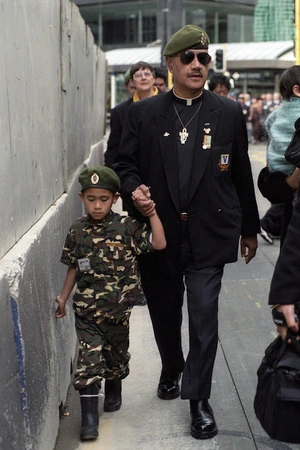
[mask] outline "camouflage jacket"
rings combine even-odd
[[[60,262],[77,269],[76,281],[78,285],[73,298],[73,307],[78,315],[93,317],[112,317],[137,303],[141,294],[141,287],[138,267],[136,259],[137,255],[151,251],[153,248],[149,240],[150,236],[150,230],[147,224],[142,224],[129,216],[121,216],[116,213],[112,212],[96,225],[88,215],[76,220],[71,226],[67,235]]]

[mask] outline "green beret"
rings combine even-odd
[[[186,25],[174,34],[169,40],[164,49],[163,54],[165,56],[172,56],[180,52],[190,48],[208,49],[210,41],[208,36],[206,32],[198,26],[194,25]]]
[[[81,172],[78,178],[78,180],[82,187],[81,192],[89,188],[101,188],[106,189],[114,193],[118,192],[120,188],[120,181],[118,175],[111,169],[105,166],[96,166],[94,167],[88,167]]]
[[[124,83],[127,84],[129,83],[130,79],[130,68],[125,72],[124,77]]]

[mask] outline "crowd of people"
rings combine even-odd
[[[132,307],[145,295],[161,362],[161,371],[156,394],[161,400],[188,399],[191,417],[190,432],[195,439],[210,439],[219,432],[209,400],[212,386],[212,377],[218,342],[218,303],[225,264],[237,261],[239,250],[247,265],[255,256],[261,229],[248,150],[248,141],[259,142],[269,119],[280,107],[274,94],[250,98],[249,93],[242,93],[232,102],[230,79],[220,73],[208,79],[211,58],[209,54],[209,37],[202,28],[187,24],[170,38],[163,51],[168,71],[172,75],[173,85],[169,89],[167,70],[156,69],[142,60],[132,66],[124,81],[130,97],[111,111],[111,127],[105,158],[105,166],[88,168],[81,173],[79,179],[82,189],[80,195],[88,215],[73,223],[66,239],[61,261],[69,267],[61,294],[57,298],[57,319],[66,315],[66,302],[76,282],[77,289],[73,298],[79,347],[78,363],[73,382],[81,397],[82,417],[81,439],[95,439],[98,435],[98,396],[101,380],[105,379],[105,410],[111,412],[121,408],[122,379],[129,375],[129,318]],[[288,103],[293,98],[300,98],[297,69],[282,76],[281,95]],[[183,355],[181,333],[183,298],[186,290],[189,320],[189,348],[187,356]],[[295,196],[299,175],[296,169],[282,175],[282,189]],[[286,317],[288,324],[295,330],[299,328],[291,316],[294,299],[283,298],[287,305],[277,305]],[[111,208],[121,193],[125,215],[113,213]],[[272,176],[264,177],[264,184],[272,183],[281,171],[271,166]],[[277,142],[268,126],[268,137],[274,149]],[[290,252],[283,245],[284,253]],[[273,282],[272,289],[278,289]]]
[[[241,106],[247,124],[248,140],[251,144],[267,143],[268,135],[265,124],[269,114],[279,107],[282,101],[282,96],[280,92],[270,92],[262,93],[258,96],[256,95],[252,96],[247,92],[236,93],[232,88],[234,83],[228,76],[221,73],[213,73],[209,78],[205,86],[211,91],[223,96],[228,97],[239,102]],[[163,67],[153,67],[154,81],[153,85],[157,87],[161,93],[169,90],[168,85],[168,71]],[[129,96],[133,95],[135,91],[134,82],[130,77],[130,69],[124,74],[124,83],[125,89],[129,91]]]

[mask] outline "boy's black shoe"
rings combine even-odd
[[[111,412],[119,410],[121,406],[122,400],[121,394],[122,388],[122,381],[120,380],[105,380],[105,390],[104,411],[107,412]]]
[[[98,436],[99,416],[98,411],[98,402],[99,388],[97,384],[93,382],[93,384],[84,388],[79,391],[80,395],[81,406],[82,414],[82,418],[81,431],[80,436],[82,440],[89,440],[96,439]]]
[[[218,434],[218,429],[215,421],[212,409],[209,404],[207,400],[190,400],[190,410],[192,419],[191,428],[191,435],[196,439],[208,439],[213,437]]]
[[[170,400],[175,399],[180,396],[180,391],[179,382],[181,374],[180,374],[176,377],[168,377],[162,372],[158,386],[157,392],[157,396],[161,399],[166,400]]]

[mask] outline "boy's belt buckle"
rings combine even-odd
[[[182,212],[180,215],[180,220],[183,222],[187,222],[188,220],[188,213],[186,212]]]

